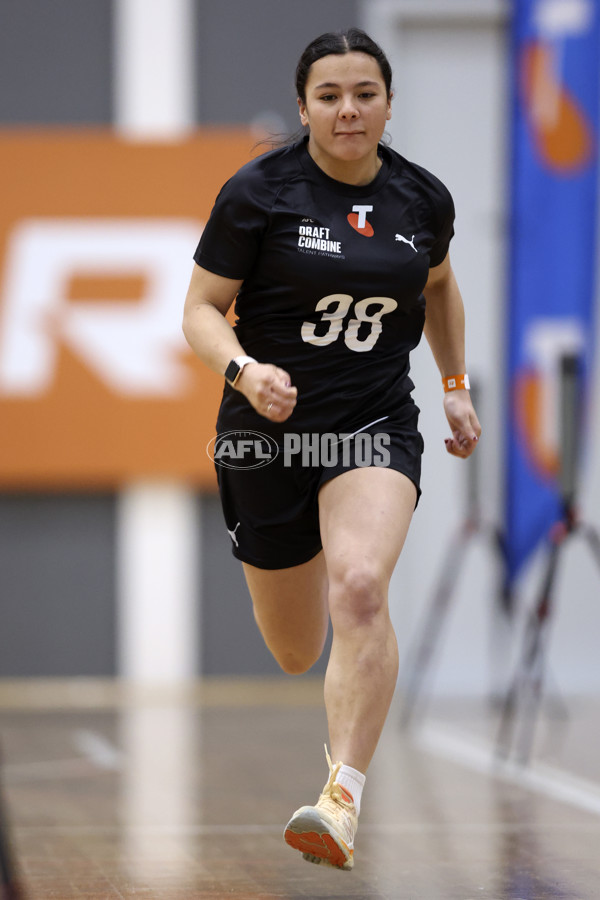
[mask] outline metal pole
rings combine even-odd
[[[549,554],[538,599],[531,613],[525,633],[521,657],[514,680],[505,698],[497,741],[497,754],[504,758],[508,757],[518,719],[523,719],[517,742],[518,761],[526,764],[531,754],[535,727],[543,691],[545,672],[545,660],[554,605],[554,592],[560,556],[568,540],[580,528],[577,518],[576,504],[578,473],[578,448],[580,444],[581,419],[580,382],[581,360],[576,354],[566,354],[561,361],[560,402],[560,466],[558,480],[562,504],[562,519],[551,528]],[[594,550],[594,531],[588,539]]]

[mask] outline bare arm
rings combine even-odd
[[[194,352],[210,368],[222,376],[231,359],[237,356],[246,355],[231,326],[225,317],[243,282],[216,275],[195,264],[184,307],[183,329],[186,339]],[[236,389],[241,391],[260,414],[273,421],[282,422],[288,418],[296,403],[297,389],[292,386],[288,373],[276,366],[259,362],[245,366],[236,384]]]
[[[426,311],[425,334],[442,377],[465,373],[465,320],[463,302],[448,256],[440,265],[431,269],[424,293],[426,300]],[[448,453],[465,458],[472,453],[482,431],[467,390],[455,390],[444,394],[444,409],[452,431],[452,438],[445,440]]]

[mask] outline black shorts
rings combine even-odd
[[[242,561],[263,569],[287,568],[309,561],[322,549],[319,524],[318,491],[323,484],[346,471],[365,466],[383,466],[404,473],[416,486],[418,503],[423,441],[418,429],[418,408],[410,398],[396,410],[393,416],[382,416],[347,435],[326,433],[286,436],[286,443],[277,445],[259,432],[226,432],[217,437],[225,451],[215,461],[221,500],[227,529],[231,538],[233,555]]]

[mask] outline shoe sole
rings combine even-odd
[[[333,834],[316,810],[310,808],[299,811],[294,815],[286,827],[284,834],[284,839],[289,846],[301,852],[305,860],[318,864],[324,864],[347,871],[353,868],[353,852],[340,837]]]

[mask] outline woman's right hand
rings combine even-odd
[[[292,386],[289,374],[282,369],[272,364],[264,364],[256,362],[245,365],[234,388],[244,394],[256,411],[261,415],[274,422],[284,422],[289,418],[297,402],[297,388]]]

